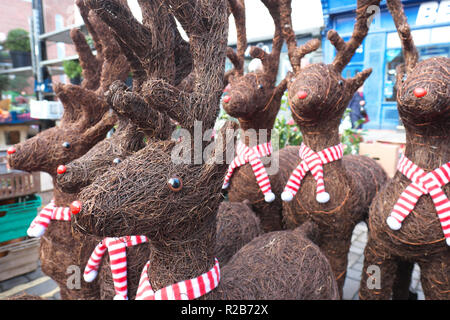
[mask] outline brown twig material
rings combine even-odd
[[[286,89],[288,79],[284,79],[276,86],[276,77],[278,70],[281,48],[283,43],[280,13],[280,7],[278,1],[262,1],[268,10],[275,24],[275,31],[273,39],[272,52],[268,54],[258,47],[252,47],[250,53],[253,58],[261,58],[264,70],[245,74],[235,74],[229,78],[230,84],[228,90],[229,100],[224,100],[223,107],[229,115],[238,119],[242,132],[242,142],[251,147],[255,145],[270,141],[272,129],[281,104],[281,99]],[[252,204],[252,208],[261,220],[261,226],[265,232],[278,230],[282,229],[281,215],[282,205],[279,196],[272,203],[266,203],[250,165],[250,163],[236,169],[232,176],[228,194],[230,201],[240,202],[246,199]],[[278,160],[278,167],[282,170],[292,171],[296,165],[296,161],[288,161],[294,158],[294,149],[289,149],[285,155],[285,151],[261,159],[265,165],[274,165],[273,161]],[[284,186],[279,176],[279,172],[269,174],[272,191],[276,194],[280,194]],[[256,141],[250,141],[251,133],[254,129],[256,133]],[[239,39],[244,38],[246,34],[238,34]],[[244,59],[243,55],[239,61],[243,65]]]
[[[435,207],[429,195],[422,195],[413,210],[405,219],[400,230],[394,231],[388,227],[386,220],[400,196],[411,181],[398,171],[395,176],[375,198],[370,209],[369,218],[369,238],[365,253],[364,271],[370,264],[377,264],[380,268],[382,288],[378,290],[369,290],[362,283],[369,278],[366,270],[361,280],[360,299],[389,299],[392,293],[395,279],[391,276],[393,271],[399,268],[405,263],[418,263],[420,267],[422,288],[426,299],[450,299],[450,251],[445,241]],[[450,145],[449,141],[450,129],[450,59],[443,57],[436,57],[417,62],[417,50],[414,45],[401,1],[389,0],[388,4],[402,43],[405,64],[398,69],[397,86],[397,99],[399,114],[405,127],[406,135],[405,156],[427,172],[435,169],[450,161]],[[426,95],[422,97],[415,96],[414,91],[418,87],[426,90]],[[450,184],[442,188],[448,198],[450,195]]]
[[[379,0],[358,0],[356,21],[352,36],[348,42],[344,42],[334,29],[328,32],[328,38],[338,51],[332,64],[311,64],[301,69],[300,60],[304,55],[318,48],[319,44],[317,40],[312,40],[303,46],[297,48],[292,28],[290,0],[283,0],[281,14],[284,35],[288,44],[289,57],[295,73],[288,84],[289,100],[294,120],[300,128],[306,145],[317,152],[340,143],[338,128],[343,114],[352,96],[370,74],[371,70],[364,70],[351,79],[344,79],[340,73],[350,60],[368,32],[367,21],[369,14],[367,10],[370,5],[379,5]],[[299,191],[292,201],[283,203],[283,214],[284,222],[288,228],[293,228],[307,221],[313,220],[318,226],[321,236],[317,243],[329,260],[335,274],[341,295],[347,268],[347,257],[353,229],[357,223],[366,219],[372,199],[387,179],[385,172],[375,161],[365,157],[351,155],[323,166],[325,187],[330,196],[330,200],[323,204],[316,201],[316,182],[309,172],[302,181]],[[286,183],[291,172],[287,174],[283,172]],[[297,154],[297,165],[301,161]]]
[[[114,80],[120,79],[124,80],[128,74],[128,65],[118,50],[118,45],[111,37],[107,27],[78,1],[83,18],[89,29],[94,31],[92,35],[98,51],[96,58],[92,55],[84,37],[78,30],[72,30],[71,35],[80,58],[80,62],[84,69],[84,80],[81,86],[57,84],[54,91],[64,106],[64,113],[58,126],[45,130],[34,137],[15,146],[16,152],[8,157],[9,165],[13,168],[29,171],[43,171],[48,173],[52,176],[54,184],[54,195],[55,205],[59,207],[67,207],[76,199],[76,195],[63,192],[56,183],[57,167],[67,163],[83,155],[98,142],[105,138],[108,131],[113,127],[117,120],[116,116],[108,112],[109,107],[103,93],[106,87]],[[41,240],[40,255],[43,272],[57,282],[60,287],[62,299],[98,299],[98,283],[87,284],[82,282],[80,290],[69,290],[66,283],[71,275],[66,269],[72,265],[82,266],[86,263],[98,240],[93,237],[72,231],[70,223],[62,221],[52,221]]]
[[[182,163],[172,161],[172,151],[180,145],[168,140],[150,139],[147,145],[99,177],[80,193],[82,209],[75,217],[75,227],[82,231],[103,237],[136,234],[144,234],[149,237],[149,280],[155,290],[178,281],[195,277],[210,269],[216,253],[217,210],[223,198],[220,192],[227,165],[222,159],[234,139],[233,135],[225,137],[226,129],[237,129],[230,121],[221,130],[213,153],[204,164]],[[170,77],[163,75],[144,81],[142,95],[148,106],[178,121],[183,129],[191,129],[195,120],[203,120],[203,130],[211,128],[219,109],[219,99],[223,86],[227,31],[227,8],[224,0],[172,0],[163,2],[170,6],[169,11],[181,24],[190,38],[190,47],[193,63],[191,91],[182,91],[169,82]],[[233,261],[233,270],[223,271],[221,285],[205,298],[242,298],[255,296],[270,298],[337,298],[336,285],[328,263],[317,247],[308,239],[306,230],[288,231],[252,242],[240,249],[227,265]],[[262,265],[254,264],[261,272],[253,271],[249,276],[245,258],[251,253]],[[188,142],[186,151],[193,152],[195,148]],[[246,283],[260,283],[246,290]],[[166,96],[164,110],[159,100]],[[274,251],[262,249],[273,245]],[[224,282],[227,293],[220,289]],[[308,267],[310,262],[314,265],[313,271]],[[277,287],[277,291],[266,289]],[[174,180],[179,181],[175,187]],[[304,264],[305,269],[298,267]],[[149,89],[155,96],[151,96]]]

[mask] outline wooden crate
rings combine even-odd
[[[39,238],[33,238],[25,240],[19,242],[0,246],[0,281],[6,280],[35,270],[38,268],[39,254],[39,245],[40,241]]]
[[[38,193],[41,191],[41,182],[40,173],[38,172],[29,173],[24,171],[16,170],[7,168],[6,151],[0,151],[0,200],[9,199],[23,196]]]
[[[14,198],[31,194],[40,193],[40,172],[35,172],[31,173],[19,171],[15,171],[8,173],[0,174],[0,200]]]

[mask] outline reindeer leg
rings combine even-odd
[[[392,300],[417,300],[417,294],[412,292],[409,290],[411,282],[412,272],[414,267],[414,263],[407,261],[399,261],[395,281],[393,287],[393,293]]]
[[[351,243],[351,237],[346,239],[330,237],[323,237],[320,242],[321,243],[320,248],[327,258],[331,266],[337,282],[339,292],[341,297],[343,296],[343,288],[346,276],[347,267],[348,261],[348,253]]]
[[[427,257],[419,262],[421,273],[421,281],[424,294],[427,300],[450,300],[450,251],[447,250],[432,257]]]
[[[364,252],[364,263],[360,285],[359,296],[360,300],[390,300],[392,292],[398,265],[397,259],[388,255],[384,249],[381,253],[382,248],[376,247],[374,242],[370,237]]]

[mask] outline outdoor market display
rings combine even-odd
[[[399,0],[389,0],[387,4],[395,23],[401,41],[404,59],[404,63],[397,68],[397,96],[398,110],[406,132],[406,149],[398,165],[398,170],[394,177],[375,198],[370,209],[369,218],[369,239],[364,253],[365,257],[360,292],[360,299],[390,299],[394,281],[393,274],[400,264],[417,262],[420,266],[422,287],[426,299],[450,299],[450,200],[450,146],[449,142],[450,126],[450,59],[443,57],[436,57],[420,61],[402,5]],[[369,275],[367,271],[370,265],[378,265],[381,287],[370,290],[366,285]]]
[[[422,287],[426,299],[450,299],[450,58],[436,57],[421,61],[400,0],[386,1],[400,38],[404,63],[397,67],[395,89],[399,115],[406,130],[406,148],[392,180],[375,160],[365,156],[345,155],[338,128],[350,100],[371,74],[371,68],[356,73],[352,78],[341,76],[368,34],[374,7],[380,7],[380,0],[358,0],[352,36],[346,41],[333,29],[326,36],[335,50],[333,62],[302,65],[303,58],[321,47],[317,38],[298,46],[292,20],[292,0],[261,0],[273,20],[275,30],[270,54],[255,45],[247,51],[252,58],[261,60],[261,69],[245,73],[244,63],[247,46],[245,0],[138,0],[143,21],[136,20],[126,0],[75,0],[93,42],[95,55],[80,29],[71,30],[70,35],[78,53],[83,77],[81,84],[55,84],[55,94],[65,107],[60,123],[7,150],[8,165],[14,169],[49,172],[54,182],[53,200],[40,211],[27,230],[29,237],[40,237],[41,270],[58,284],[63,300],[145,300],[289,300],[342,299],[353,232],[357,223],[366,222],[369,230],[359,291],[359,299],[418,299],[409,290],[414,262],[420,265]],[[272,131],[286,89],[292,117],[302,133],[302,144],[272,151]],[[276,85],[282,47],[285,41],[292,70]],[[234,18],[237,34],[236,51],[227,45],[230,13]],[[221,104],[228,115],[236,119],[213,131]],[[81,268],[81,288],[70,288],[70,266]],[[41,297],[23,294],[11,300],[41,300]],[[226,57],[234,67],[225,72]],[[132,87],[123,83],[131,75]]]
[[[331,64],[319,63],[301,67],[301,60],[305,55],[319,48],[319,40],[313,39],[298,48],[292,26],[290,0],[284,0],[281,13],[283,29],[283,35],[286,39],[289,57],[293,70],[293,74],[288,84],[289,101],[294,119],[303,134],[303,142],[297,157],[297,168],[284,176],[285,188],[281,196],[284,201],[283,208],[283,218],[288,228],[293,228],[309,220],[316,222],[320,232],[319,246],[330,262],[338,284],[341,295],[347,268],[347,258],[353,230],[356,224],[366,219],[371,201],[387,179],[385,172],[375,161],[367,157],[354,155],[344,156],[338,132],[338,128],[343,114],[352,96],[370,74],[372,69],[361,71],[355,77],[346,79],[341,76],[341,72],[348,63],[368,32],[368,6],[379,4],[379,0],[357,0],[356,21],[351,38],[346,42],[333,30],[328,31],[328,38],[337,50],[336,56]]]
[[[67,286],[68,277],[67,268],[72,265],[81,265],[87,261],[90,251],[94,249],[97,240],[89,236],[76,232],[72,232],[69,207],[76,195],[66,193],[59,189],[56,183],[56,175],[65,169],[59,166],[79,157],[86,153],[91,147],[104,138],[106,134],[114,125],[116,118],[108,113],[109,107],[102,95],[114,79],[126,79],[128,68],[125,58],[120,54],[117,44],[109,34],[105,25],[79,1],[78,4],[85,22],[92,35],[97,51],[97,56],[93,55],[84,37],[79,30],[72,30],[71,35],[84,70],[82,86],[60,84],[55,86],[55,93],[64,105],[64,113],[58,126],[48,129],[8,150],[8,160],[10,167],[27,171],[44,171],[52,176],[54,184],[54,201],[39,214],[32,223],[28,232],[30,236],[41,236],[40,258],[42,271],[58,283],[62,299],[98,299],[98,284],[82,284],[81,290],[70,290]]]
[[[217,144],[203,164],[195,164],[195,144],[184,135],[179,143],[165,139],[150,139],[144,148],[131,155],[99,177],[80,192],[80,210],[74,218],[74,226],[79,230],[100,236],[115,237],[140,234],[147,237],[150,250],[147,263],[143,269],[136,299],[183,298],[205,298],[250,299],[254,298],[329,299],[338,297],[336,285],[329,264],[321,252],[308,238],[309,233],[302,229],[272,233],[257,237],[238,251],[225,266],[215,259],[217,211],[222,200],[220,191],[227,166],[223,161],[216,161],[226,154],[226,149],[234,139],[233,135],[225,139],[225,132],[234,127],[227,123],[217,135]],[[156,41],[164,42],[164,53],[152,62],[152,69],[160,73],[148,72],[142,90],[131,93],[147,101],[147,113],[158,112],[178,122],[185,132],[193,133],[196,121],[202,121],[201,134],[212,128],[218,114],[220,96],[223,88],[227,27],[227,9],[224,1],[172,1],[141,2],[145,21],[150,17],[156,28],[150,31],[152,41],[143,58],[156,56],[151,53]],[[174,27],[172,13],[188,34],[192,59],[191,86],[181,90],[175,83],[176,59],[173,59],[175,39],[170,31]],[[128,20],[116,19],[122,16],[122,6],[109,0],[106,10],[97,10],[106,4],[100,1],[88,1],[91,8],[95,7],[104,21],[108,19],[124,28],[129,27],[133,32],[121,29],[122,34],[116,31],[117,36],[129,42],[136,42],[135,34],[143,34],[143,26]],[[181,146],[189,155],[190,162],[175,162],[171,159],[174,148]],[[198,292],[190,290],[186,286],[199,284],[200,275],[214,279]],[[268,246],[273,246],[273,250],[263,250]],[[242,285],[246,282],[251,282],[252,286]],[[275,288],[270,292],[266,291],[267,287]],[[203,148],[208,146],[203,140]]]
[[[241,130],[241,137],[236,149],[236,157],[230,165],[222,187],[228,190],[229,200],[235,202],[250,201],[252,208],[260,219],[262,228],[266,232],[282,229],[282,203],[279,195],[284,185],[281,176],[283,171],[289,172],[296,166],[296,148],[287,148],[282,152],[272,153],[271,137],[275,119],[280,109],[281,99],[286,89],[287,79],[282,80],[276,87],[281,48],[283,44],[282,29],[280,17],[280,2],[276,0],[261,0],[267,8],[275,24],[275,31],[272,43],[272,50],[270,54],[258,47],[251,47],[249,55],[262,61],[263,70],[248,73],[244,75],[244,52],[247,46],[245,23],[245,7],[242,1],[232,1],[235,15],[238,36],[237,53],[229,48],[226,54],[235,67],[228,72],[228,81],[227,92],[223,99],[223,108],[229,115],[238,119]],[[273,172],[267,172],[266,167],[274,166]]]

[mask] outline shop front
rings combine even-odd
[[[352,76],[357,72],[367,68],[372,68],[372,73],[364,85],[364,95],[370,121],[364,127],[368,129],[396,129],[400,124],[395,100],[396,92],[394,87],[396,74],[395,67],[403,62],[400,41],[391,16],[386,6],[386,1],[382,0],[381,7],[372,8],[373,18],[368,35],[348,66],[343,71],[343,76],[347,78]],[[413,38],[418,49],[421,60],[435,56],[441,56],[450,57],[450,0],[443,0],[439,1],[402,1],[405,8],[405,12],[412,30]],[[335,55],[335,49],[326,38],[327,31],[334,28],[346,40],[350,38],[353,28],[356,4],[356,0],[321,0],[324,14],[325,27],[322,33],[324,62],[331,63]]]

